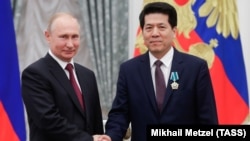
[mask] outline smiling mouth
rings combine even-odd
[[[65,51],[66,54],[71,54],[75,51]]]
[[[150,43],[161,43],[161,41],[150,41]]]
[[[152,45],[159,45],[163,42],[157,41],[153,41],[149,43]]]

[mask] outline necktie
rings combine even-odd
[[[155,80],[156,94],[156,98],[159,110],[161,112],[164,99],[165,95],[166,87],[163,73],[160,67],[163,63],[159,60],[158,59],[155,63],[156,67],[155,72]]]
[[[72,85],[74,89],[78,99],[82,108],[84,109],[84,103],[83,96],[78,85],[77,84],[76,80],[73,73],[73,65],[69,63],[69,65],[68,63],[65,69],[68,70],[69,74],[69,78]]]

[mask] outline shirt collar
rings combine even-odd
[[[171,63],[173,59],[173,57],[174,51],[172,46],[169,51],[160,59],[161,62],[162,60],[163,66],[164,64],[167,68],[170,67]],[[156,60],[158,60],[157,58],[153,56],[151,52],[149,52],[150,65],[151,69],[153,67]]]
[[[60,65],[64,70],[66,66],[68,63],[71,63],[73,66],[74,69],[74,64],[73,57],[70,62],[67,62],[63,61],[53,54],[51,50],[49,50],[49,55],[51,55],[53,59],[55,59],[57,63],[58,61],[59,66]]]

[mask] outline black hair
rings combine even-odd
[[[175,8],[169,4],[165,2],[153,2],[151,3],[150,3],[144,6],[144,7],[139,16],[140,26],[143,29],[145,22],[145,16],[149,14],[156,13],[160,13],[166,15],[168,15],[169,19],[168,17],[168,22],[169,22],[172,28],[176,26],[177,26],[177,13]]]

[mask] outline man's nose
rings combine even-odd
[[[68,39],[66,43],[67,47],[73,47],[74,45],[73,44],[73,40],[72,39]]]
[[[153,36],[155,36],[159,35],[159,29],[156,27],[154,27],[152,33]]]

